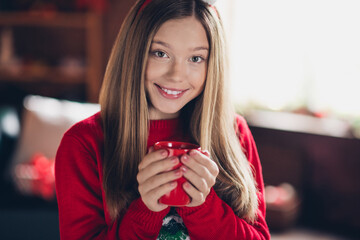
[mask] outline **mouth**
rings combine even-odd
[[[163,87],[157,84],[154,85],[158,88],[158,89],[161,95],[165,97],[165,98],[172,99],[176,99],[181,97],[188,89],[183,90],[177,89],[171,89]]]

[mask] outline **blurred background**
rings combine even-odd
[[[238,112],[246,117],[255,139],[263,167],[264,182],[266,187],[267,219],[273,239],[360,239],[360,174],[360,30],[360,2],[356,0],[262,0],[254,1],[232,0],[218,0],[216,5],[223,19],[228,39],[229,69],[233,102]],[[135,0],[1,0],[0,5],[0,220],[0,239],[59,239],[57,206],[54,188],[54,157],[62,135],[72,124],[98,111],[97,99],[108,57],[116,35],[127,12]]]

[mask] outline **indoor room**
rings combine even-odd
[[[255,143],[260,161],[264,187],[264,203],[266,207],[266,222],[273,240],[348,240],[359,239],[360,233],[360,174],[360,30],[360,2],[356,0],[218,0],[210,1],[212,14],[221,19],[226,39],[226,59],[224,74],[229,81],[229,104],[246,120]],[[65,132],[76,123],[100,112],[99,97],[105,73],[109,71],[108,61],[119,30],[137,0],[1,0],[0,6],[0,239],[60,239],[58,204],[55,183],[55,160],[58,149]],[[152,3],[146,0],[146,5],[141,8],[134,19],[142,15]],[[169,95],[180,94],[174,90],[166,90]],[[145,75],[142,71],[139,64],[139,75]]]

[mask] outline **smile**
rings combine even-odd
[[[162,87],[156,84],[155,84],[159,91],[161,95],[165,97],[165,98],[174,99],[180,98],[187,90],[169,89]]]
[[[160,88],[168,94],[175,95],[182,93],[181,92],[183,91],[173,91],[168,89],[162,88]]]

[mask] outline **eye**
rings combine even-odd
[[[165,58],[168,57],[166,53],[161,51],[154,51],[153,54],[157,57],[161,58]]]
[[[195,57],[191,57],[190,61],[191,59],[191,62],[199,63],[203,61],[204,59],[202,57],[198,56],[193,56]]]

